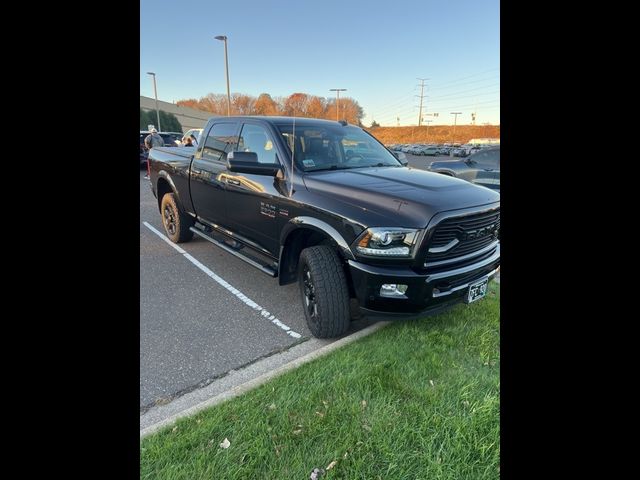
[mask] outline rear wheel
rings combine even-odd
[[[193,232],[189,229],[194,223],[193,219],[185,212],[179,206],[173,193],[168,193],[163,196],[161,204],[161,212],[163,224],[166,233],[170,240],[175,243],[180,243],[190,241],[193,236]]]
[[[318,338],[329,338],[336,337],[346,332],[349,326],[350,317],[349,296],[346,278],[340,259],[334,249],[324,244],[304,249],[300,255],[299,270],[299,283],[303,307],[307,324],[313,335]]]

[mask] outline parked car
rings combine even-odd
[[[181,133],[173,132],[158,132],[163,139],[165,147],[175,147],[179,145],[180,139],[183,135]],[[148,157],[148,150],[144,143],[145,138],[152,132],[146,131],[140,130],[140,167],[146,165]]]
[[[431,146],[424,149],[423,148],[422,154],[428,156],[435,156],[440,155],[440,149],[437,147]]]
[[[213,117],[205,126],[199,148],[153,148],[149,155],[150,183],[167,237],[174,243],[187,242],[196,234],[271,277],[277,277],[280,285],[297,282],[307,326],[315,337],[328,338],[346,333],[350,322],[350,303],[356,303],[364,317],[400,318],[419,317],[456,303],[477,301],[486,294],[488,281],[500,270],[500,196],[496,192],[453,178],[405,166],[367,131],[343,121],[282,117]],[[344,145],[368,144],[366,152],[347,158]],[[170,284],[171,271],[163,272]]]
[[[500,191],[500,147],[494,147],[483,149],[471,155],[464,160],[453,160],[432,162],[428,169],[430,171],[454,177],[460,178],[479,185],[498,191]]]

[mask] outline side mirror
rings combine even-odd
[[[396,151],[392,151],[392,153],[400,162],[403,166],[407,166],[408,165],[408,161],[404,152]]]
[[[227,155],[227,166],[230,172],[245,173],[269,176],[275,176],[281,168],[280,164],[276,163],[259,163],[257,155],[255,152],[232,152]]]

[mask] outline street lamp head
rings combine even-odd
[[[220,36],[215,36],[214,38],[221,41],[226,41],[227,39],[227,37],[223,35],[218,35]]]
[[[152,75],[156,76],[155,75],[155,73],[153,72],[147,72],[147,74]]]

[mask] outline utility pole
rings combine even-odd
[[[454,125],[453,134],[453,138],[452,142],[455,143],[455,135],[457,120],[457,115],[461,114],[463,112],[451,112],[452,115],[454,115]]]
[[[420,98],[419,116],[418,119],[418,126],[421,126],[422,119],[422,115],[423,97],[424,97],[423,93],[424,87],[424,82],[429,79],[427,78],[416,78],[421,81],[420,88],[421,86],[421,93],[418,97],[418,95],[415,96]]]
[[[428,141],[428,133],[429,123],[433,121],[434,120],[425,120],[425,121],[427,124],[427,130],[426,135]]]
[[[340,91],[345,91],[348,89],[342,89],[344,88],[339,89],[337,88],[335,89],[330,89],[330,91],[335,91],[337,95],[336,104],[336,120],[339,121],[339,95]]]
[[[400,124],[400,119],[401,118],[397,117],[397,125],[399,128]]]

